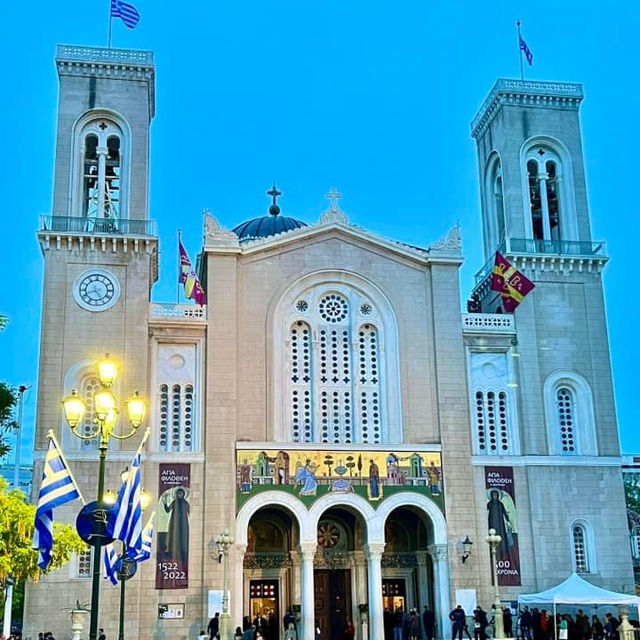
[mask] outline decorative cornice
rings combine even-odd
[[[240,246],[239,239],[237,235],[232,231],[222,227],[216,218],[210,214],[209,209],[203,210],[203,242],[205,247],[232,247],[236,248]]]
[[[462,245],[462,239],[460,230],[460,226],[456,223],[449,231],[445,237],[429,246],[428,250],[430,254],[452,254],[457,257],[461,255]]]
[[[584,96],[582,84],[578,83],[547,82],[539,81],[526,81],[501,78],[497,80],[489,94],[471,123],[471,134],[473,138],[478,138],[484,133],[502,105],[513,105],[531,107],[559,108],[578,109]]]
[[[81,250],[86,249],[91,251],[117,253],[122,252],[143,253],[152,254],[157,252],[158,238],[154,236],[142,237],[115,235],[98,235],[67,232],[58,233],[50,231],[37,231],[42,251],[55,250],[66,250],[71,251],[77,249]]]

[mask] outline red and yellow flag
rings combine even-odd
[[[190,260],[180,240],[179,241],[179,248],[180,270],[178,276],[180,283],[184,284],[185,296],[188,299],[193,299],[197,304],[202,305],[206,304],[206,295],[202,286],[193,268]]]
[[[512,313],[524,298],[535,286],[535,285],[513,266],[498,252],[496,252],[491,282],[491,289],[500,292],[504,310]]]

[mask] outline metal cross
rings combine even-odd
[[[326,195],[330,202],[330,211],[339,211],[338,201],[342,198],[342,194],[339,193],[335,187],[332,187]]]
[[[273,205],[277,205],[277,197],[281,196],[282,194],[283,193],[279,191],[274,183],[272,187],[269,191],[266,192],[267,195],[272,197],[272,203]]]
[[[108,126],[105,122],[101,122],[98,126],[103,131],[108,128]]]

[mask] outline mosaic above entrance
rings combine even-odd
[[[374,506],[385,498],[403,491],[417,492],[430,498],[443,510],[443,492],[441,458],[440,453],[431,451],[413,451],[338,449],[249,449],[237,448],[236,455],[237,509],[239,510],[248,499],[264,491],[281,490],[296,496],[309,507],[317,498],[329,493],[354,493],[364,498]]]

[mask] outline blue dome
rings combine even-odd
[[[237,225],[232,231],[236,234],[241,242],[247,241],[258,238],[267,237],[291,230],[308,226],[306,223],[292,218],[279,215],[271,214],[255,218]]]

